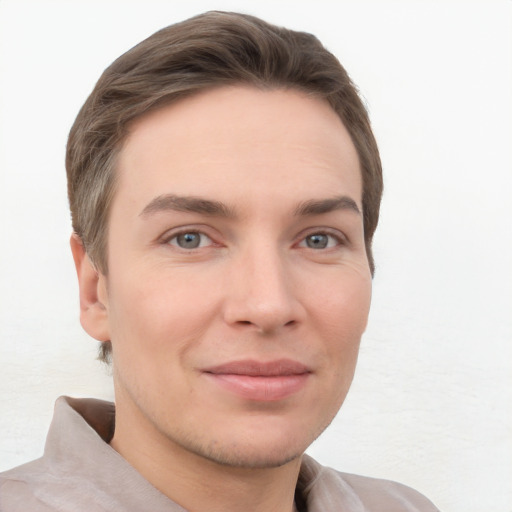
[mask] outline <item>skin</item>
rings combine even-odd
[[[149,114],[132,125],[118,162],[118,185],[111,209],[108,232],[108,277],[96,271],[76,237],[71,241],[80,283],[82,325],[95,339],[112,341],[116,403],[116,430],[111,445],[159,490],[190,511],[258,510],[293,510],[293,495],[303,452],[334,418],[348,391],[354,373],[361,336],[366,326],[371,296],[371,277],[365,250],[361,203],[362,187],[358,157],[347,130],[327,103],[292,90],[263,91],[238,85],[209,90]],[[294,389],[280,398],[278,378],[259,388],[260,394],[227,386],[206,370],[232,361],[249,360],[264,363],[286,359],[308,368]],[[206,211],[194,199],[208,200]]]

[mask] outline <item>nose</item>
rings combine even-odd
[[[227,323],[238,328],[250,329],[262,334],[276,333],[283,329],[290,328],[301,322],[304,314],[304,310],[297,293],[297,287],[291,262],[272,247],[259,245],[258,249],[247,250],[237,256],[235,261],[231,261],[226,283],[224,309],[224,318]]]

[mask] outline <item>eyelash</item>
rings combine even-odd
[[[215,245],[211,237],[202,231],[198,229],[184,229],[178,232],[175,232],[169,235],[162,240],[163,244],[171,245],[179,249],[189,252],[195,249],[199,249],[203,248],[202,242],[206,237],[210,242],[206,246]],[[199,235],[200,238],[198,247],[190,247],[188,248],[179,246],[178,243],[172,243],[172,241],[177,239],[182,236],[186,236],[187,235]]]
[[[347,245],[347,240],[344,235],[337,231],[333,232],[327,229],[319,229],[310,231],[303,235],[302,234],[297,246],[302,247],[316,251],[323,250],[335,249],[339,247]],[[307,246],[307,240],[314,236],[324,236],[328,237],[327,247],[313,247]],[[330,243],[334,240],[334,244]]]
[[[217,245],[210,236],[200,229],[189,228],[191,229],[185,229],[169,234],[162,239],[162,244],[167,245],[171,245],[179,250],[189,252],[206,247]],[[335,232],[325,229],[317,229],[300,235],[299,241],[293,245],[303,248],[309,249],[316,251],[334,249],[338,247],[347,245],[347,240],[344,235],[337,231]],[[200,238],[199,243],[196,247],[182,247],[172,241],[177,240],[179,237],[188,235],[199,235]],[[314,236],[324,236],[328,237],[327,243],[327,247],[312,247],[307,245],[307,240]],[[203,245],[204,238],[208,239],[209,243]],[[334,240],[334,244],[330,243]]]

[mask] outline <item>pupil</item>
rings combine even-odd
[[[178,245],[183,248],[197,248],[200,243],[200,237],[198,233],[185,233],[178,236],[177,239]]]
[[[307,237],[307,246],[310,248],[315,248],[315,249],[328,247],[327,246],[328,242],[328,238],[327,235],[321,234],[314,234],[316,235],[311,235]]]

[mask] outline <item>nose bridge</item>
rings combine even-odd
[[[227,322],[234,324],[251,326],[262,332],[271,332],[281,327],[295,323],[299,317],[299,304],[295,295],[291,269],[287,256],[279,247],[278,243],[259,237],[255,237],[252,241],[246,243],[231,263],[232,267],[228,277],[229,282],[225,313]]]

